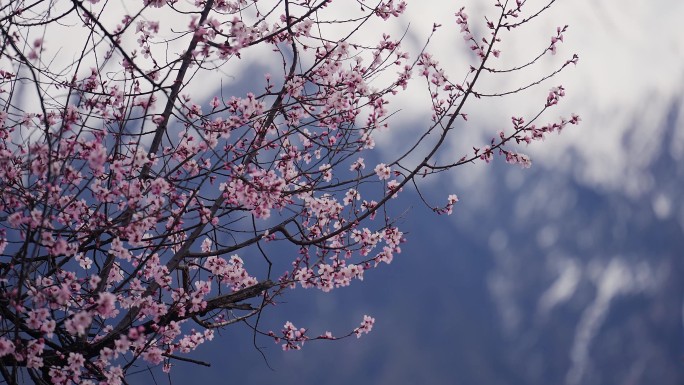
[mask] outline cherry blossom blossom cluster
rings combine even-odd
[[[501,51],[496,47],[501,41],[502,34],[512,30],[538,16],[552,5],[553,1],[536,13],[524,17],[525,1],[516,1],[515,5],[507,8],[507,3],[497,2],[496,6],[502,10],[498,21],[486,20],[486,26],[491,32],[491,37],[478,39],[472,35],[468,16],[462,7],[456,14],[456,23],[460,28],[465,40],[471,42],[470,48],[476,55],[479,63],[470,67],[470,74],[460,83],[452,83],[447,76],[447,71],[428,53],[423,53],[417,61],[430,92],[433,108],[432,120],[436,123],[432,130],[442,129],[445,134],[451,129],[457,117],[468,121],[467,114],[461,112],[466,97],[471,94],[477,98],[501,97],[522,92],[537,85],[561,72],[571,64],[576,65],[579,59],[575,53],[557,69],[535,81],[512,90],[493,93],[486,93],[475,89],[475,82],[483,73],[502,74],[525,70],[534,66],[543,57],[548,54],[555,55],[557,51],[557,43],[562,42],[568,26],[558,27],[550,45],[528,62],[511,68],[499,68],[488,62],[491,56],[500,57]],[[546,101],[530,122],[518,121],[514,118],[512,131],[502,130],[486,146],[473,146],[473,152],[462,156],[456,162],[440,164],[427,163],[420,173],[424,176],[478,160],[490,163],[497,153],[505,159],[506,163],[519,165],[526,168],[531,166],[531,158],[515,149],[510,149],[511,144],[529,144],[533,141],[543,139],[547,132],[559,132],[568,124],[577,124],[582,120],[574,113],[569,120],[561,117],[559,122],[547,124],[539,128],[536,122],[549,108],[558,104],[565,95],[564,86],[556,86],[549,91]],[[451,203],[444,207],[433,207],[433,211],[440,214],[453,212]]]
[[[397,17],[403,13],[406,9],[407,5],[405,1],[397,1],[395,5],[395,0],[387,0],[389,1],[382,2],[377,6],[374,13],[386,21],[390,17]]]
[[[367,334],[371,332],[375,323],[375,318],[364,314],[361,325],[348,334],[343,336],[335,336],[329,331],[326,332],[316,337],[310,337],[306,335],[308,329],[302,328],[298,328],[291,322],[286,322],[281,331],[281,335],[279,337],[274,331],[269,331],[267,334],[273,338],[276,343],[281,344],[283,351],[296,350],[301,350],[306,341],[325,340],[335,340],[348,337],[354,335],[359,339],[363,334]]]
[[[498,137],[493,137],[490,142],[490,145],[480,148],[474,147],[474,155],[487,163],[491,162],[496,151],[505,158],[506,163],[519,165],[524,168],[528,168],[532,165],[530,157],[514,150],[507,149],[506,145],[510,142],[529,144],[535,141],[539,141],[544,139],[546,134],[554,132],[560,133],[568,124],[576,125],[582,120],[577,114],[573,114],[569,120],[562,117],[556,122],[550,123],[539,127],[531,121],[527,123],[523,117],[511,117],[512,132],[500,131]],[[549,92],[543,111],[557,104],[562,97],[566,95],[563,86],[552,88]]]
[[[438,214],[452,214],[459,197],[450,193],[445,204],[435,208],[420,192],[420,179],[467,163],[493,160],[497,152],[506,162],[529,166],[531,160],[512,146],[527,145],[580,120],[577,115],[544,125],[537,123],[542,113],[558,104],[566,94],[562,85],[551,89],[537,116],[512,118],[512,127],[501,131],[487,144],[474,143],[472,154],[442,157],[456,125],[468,121],[465,100],[523,92],[579,60],[576,55],[538,82],[513,90],[489,95],[477,89],[479,77],[506,72],[499,47],[501,36],[545,10],[523,10],[524,1],[498,5],[499,19],[485,19],[480,30],[462,8],[454,15],[475,64],[460,71],[440,64],[427,47],[415,53],[402,47],[402,38],[383,32],[369,40],[364,34],[411,11],[411,2],[388,0],[351,9],[339,1],[212,0],[189,2],[139,0],[124,8],[111,2],[52,2],[16,0],[0,10],[0,30],[5,48],[0,54],[0,366],[7,384],[26,378],[37,383],[122,385],[138,360],[169,372],[178,360],[204,364],[190,357],[195,349],[214,338],[214,330],[245,322],[253,333],[281,344],[284,350],[299,350],[306,341],[358,337],[371,331],[376,319],[366,315],[359,326],[337,336],[328,331],[316,335],[287,321],[278,335],[260,324],[270,307],[295,288],[331,292],[372,276],[372,270],[391,263],[407,239],[394,220],[397,198],[415,187],[426,205]],[[414,74],[425,82],[432,105],[432,120],[425,123],[414,142],[398,145],[394,158],[375,149],[378,130],[392,134],[392,97],[415,86]],[[244,62],[273,64],[266,75],[249,78],[249,92],[221,89],[221,74],[236,73]],[[65,24],[78,31],[68,46],[54,38]],[[546,52],[556,53],[567,28],[559,28]],[[475,37],[472,31],[488,30],[487,37]],[[42,28],[42,39],[32,32]]]
[[[551,43],[549,49],[549,50],[554,56],[556,53],[557,49],[556,44],[560,42],[563,42],[563,35],[567,30],[568,26],[567,25],[563,27],[557,27],[556,36],[551,37]]]

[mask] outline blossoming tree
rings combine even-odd
[[[558,28],[530,61],[507,68],[499,44],[520,26],[541,15],[554,1],[533,8],[524,0],[495,2],[496,19],[484,19],[476,34],[464,9],[454,9],[453,26],[434,25],[431,33],[461,33],[474,65],[460,70],[445,69],[429,54],[429,45],[414,54],[403,49],[401,37],[387,35],[370,42],[363,32],[411,11],[404,1],[260,0],[138,0],[132,1],[14,0],[0,6],[0,372],[8,384],[125,383],[127,370],[139,360],[171,370],[175,360],[193,361],[192,350],[214,337],[214,330],[239,322],[247,322],[258,337],[275,340],[285,349],[298,349],[308,340],[359,336],[370,331],[375,320],[368,315],[346,335],[314,334],[287,321],[281,331],[262,330],[258,322],[266,309],[292,288],[314,288],[327,292],[362,279],[366,271],[391,262],[405,238],[392,217],[391,199],[429,175],[500,155],[508,162],[529,166],[529,158],[511,149],[578,122],[577,116],[543,125],[537,121],[564,96],[564,87],[555,87],[539,105],[539,113],[528,118],[514,117],[511,125],[492,134],[492,139],[446,161],[438,155],[458,124],[466,122],[465,101],[525,91],[578,61],[576,55],[518,90],[488,95],[477,89],[478,80],[490,74],[517,71],[531,67],[548,54],[555,54],[566,28]],[[374,152],[376,132],[392,126],[390,99],[422,79],[431,99],[432,116],[394,158],[370,163],[384,155]],[[244,68],[244,64],[268,63],[279,72],[250,80],[251,92],[227,94],[219,80]],[[430,208],[439,214],[450,214],[458,197],[449,194],[442,205]],[[289,245],[276,254],[266,246],[272,244]]]

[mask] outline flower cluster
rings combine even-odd
[[[496,5],[501,12],[497,22],[486,19],[479,29],[462,7],[455,15],[457,27],[476,59],[462,74],[441,65],[426,47],[412,55],[403,48],[402,38],[383,32],[373,41],[359,41],[354,37],[367,22],[386,23],[408,11],[406,1],[384,0],[371,7],[363,2],[355,17],[339,17],[351,8],[329,1],[276,2],[215,0],[190,2],[177,9],[174,1],[140,0],[129,15],[118,2],[56,2],[44,12],[11,6],[0,8],[7,48],[0,80],[0,128],[0,366],[39,383],[121,385],[137,359],[169,371],[173,363],[214,338],[214,330],[258,316],[292,288],[314,288],[326,293],[370,277],[371,270],[393,262],[406,238],[396,224],[396,197],[425,177],[474,161],[491,162],[498,152],[507,162],[529,167],[530,158],[510,148],[513,144],[530,144],[581,120],[576,114],[542,126],[536,122],[542,112],[557,105],[566,94],[562,85],[551,89],[541,110],[531,121],[515,116],[510,127],[460,159],[445,151],[472,98],[502,97],[528,88],[488,95],[478,90],[480,77],[514,71],[492,67],[490,57],[499,57],[500,36],[525,22],[522,0]],[[411,143],[396,143],[396,157],[374,150],[378,133],[391,134],[393,96],[411,88],[413,73],[425,80],[433,115]],[[300,349],[306,341],[358,337],[371,331],[376,319],[364,315],[361,325],[338,338],[328,331],[316,337],[288,321],[279,334],[255,329],[290,350]],[[241,92],[218,74],[235,73],[256,57],[281,73],[248,79],[249,92]],[[73,26],[75,50],[52,39],[63,25]],[[451,214],[459,198],[452,193],[444,206],[432,209],[439,214]],[[544,53],[556,53],[566,27],[559,29]],[[170,25],[154,17],[175,12],[181,22]],[[112,28],[97,15],[122,14]],[[28,26],[41,25],[46,40],[35,38]],[[40,92],[20,92],[32,81]],[[492,33],[483,39],[472,35],[478,29]],[[574,55],[561,69],[579,59]]]
[[[364,315],[363,320],[360,326],[354,330],[354,334],[359,338],[360,338],[362,334],[368,334],[372,329],[376,319],[367,315]]]

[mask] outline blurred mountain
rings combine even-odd
[[[521,384],[680,384],[684,383],[684,335],[682,331],[682,303],[684,291],[684,193],[684,165],[670,145],[682,129],[678,125],[681,100],[677,100],[668,113],[658,147],[642,181],[631,181],[653,186],[637,195],[624,191],[609,191],[582,185],[562,175],[541,173],[528,177],[521,183],[508,183],[508,196],[513,195],[513,206],[497,199],[490,211],[481,213],[484,222],[497,229],[488,237],[495,265],[487,274],[489,292],[500,314],[499,328],[503,333],[502,360],[519,375]],[[635,130],[648,130],[649,126],[626,130],[625,136],[633,135]],[[635,153],[626,158],[647,155]]]
[[[625,138],[636,135],[635,130],[653,130],[661,136],[648,154],[630,153],[625,158],[650,157],[639,180],[625,181],[625,185],[643,184],[646,188],[634,190],[588,184],[577,177],[584,161],[570,153],[570,159],[577,167],[562,171],[540,167],[522,170],[497,163],[490,167],[485,182],[462,187],[461,202],[451,217],[436,217],[419,203],[415,195],[405,194],[403,204],[414,205],[401,227],[410,239],[392,265],[368,272],[366,280],[327,295],[311,290],[297,290],[287,297],[288,304],[268,311],[264,325],[277,331],[286,319],[311,330],[313,335],[329,330],[342,333],[355,327],[365,313],[377,318],[375,331],[359,340],[307,343],[301,352],[284,352],[267,340],[256,339],[266,358],[254,347],[251,332],[246,326],[223,331],[220,340],[204,346],[199,354],[214,365],[208,369],[180,363],[172,378],[177,384],[191,382],[258,384],[445,384],[528,385],[545,384],[587,385],[684,384],[684,336],[682,320],[684,289],[684,161],[682,154],[681,99],[674,100],[659,130],[644,125],[625,129]],[[446,196],[448,180],[431,187],[432,193]]]

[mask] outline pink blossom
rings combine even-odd
[[[84,256],[84,255],[80,253],[75,256],[75,258],[81,267],[82,268],[87,270],[88,269],[92,266],[92,260],[89,258]]]
[[[68,362],[69,368],[72,371],[78,371],[84,366],[85,360],[84,356],[82,354],[78,353],[70,352],[69,355],[67,362]]]
[[[124,376],[124,372],[120,366],[113,366],[103,373],[107,380],[107,385],[122,385],[122,380]]]
[[[362,334],[368,334],[372,329],[375,322],[374,318],[367,315],[364,315],[363,320],[360,327],[359,325],[359,327],[355,329],[354,333],[356,334],[357,338],[360,338]]]
[[[85,335],[92,321],[92,317],[88,311],[82,311],[77,313],[70,319],[66,320],[65,325],[66,329],[70,334],[75,335],[81,336]]]
[[[332,167],[328,164],[324,164],[319,167],[319,171],[321,171],[322,172],[323,180],[327,182],[331,182],[333,174],[332,173]]]
[[[444,211],[448,214],[446,215],[451,215],[453,211],[453,205],[457,202],[459,201],[458,196],[454,194],[450,194],[447,199],[447,205]]]
[[[381,180],[385,180],[390,178],[391,172],[391,168],[387,166],[383,163],[381,163],[376,166],[374,170],[376,174],[379,178]]]
[[[152,347],[142,353],[142,358],[150,363],[154,365],[157,365],[162,362],[163,358],[162,354],[162,350],[156,347]]]
[[[68,24],[75,34],[105,37],[104,44],[85,38],[64,69],[42,53],[70,51],[53,37],[61,22],[49,16],[50,6],[12,14],[14,46],[6,52],[8,63],[32,62],[29,75],[11,66],[0,70],[0,94],[22,88],[41,89],[0,110],[0,252],[4,255],[0,290],[3,306],[0,357],[54,384],[119,385],[140,359],[169,371],[178,354],[188,354],[215,337],[214,331],[240,322],[258,326],[265,308],[283,303],[288,290],[300,287],[328,292],[370,277],[365,271],[388,264],[400,255],[405,237],[395,223],[402,223],[402,200],[391,200],[408,188],[423,189],[422,178],[480,161],[489,163],[498,155],[508,163],[529,167],[530,158],[510,147],[527,145],[580,122],[578,114],[541,124],[545,110],[561,102],[566,90],[558,85],[539,101],[537,113],[511,118],[510,126],[494,124],[485,143],[463,144],[474,150],[458,155],[445,147],[459,137],[473,103],[509,94],[484,94],[480,79],[519,64],[501,62],[501,37],[513,39],[515,29],[532,18],[521,17],[524,0],[495,4],[499,18],[469,16],[461,7],[450,26],[433,24],[432,33],[459,33],[477,60],[465,68],[453,68],[451,59],[440,64],[430,45],[415,50],[383,23],[410,10],[403,0],[381,0],[373,6],[363,3],[356,18],[348,19],[329,14],[328,1],[302,1],[264,13],[260,1],[191,1],[178,8],[175,0],[141,0],[117,20],[100,20],[100,15],[115,15],[98,0],[76,4],[81,21]],[[371,331],[375,320],[365,315],[361,325],[339,336],[306,330],[287,321],[280,332],[266,334],[286,350],[300,350],[306,341],[360,336]],[[396,108],[394,96],[410,90],[419,96],[424,86],[431,121],[419,122],[411,135],[390,136],[407,116]],[[243,87],[231,87],[233,66],[255,67],[253,51],[262,53],[274,73],[248,79]],[[543,56],[556,53],[567,29],[561,26],[541,54],[519,68],[532,66]],[[393,151],[373,151],[378,137],[401,140]],[[443,207],[429,207],[439,214],[451,213],[459,198],[452,193]],[[382,35],[372,42],[357,34],[358,22]],[[155,14],[190,16],[179,24],[154,20]],[[38,19],[46,42],[28,30]],[[559,63],[561,70],[578,61],[577,54]],[[343,39],[328,33],[339,29],[353,32]],[[375,158],[373,172],[367,172],[364,159]],[[531,85],[554,75],[554,71],[531,80]],[[199,98],[197,84],[210,99]],[[420,195],[429,206],[429,194]]]
[[[121,354],[127,353],[130,349],[131,343],[127,337],[128,336],[122,335],[121,335],[119,339],[115,340],[115,352]],[[137,333],[137,328],[136,331]]]
[[[3,357],[12,354],[15,350],[15,346],[13,342],[3,337],[0,337],[0,357]]]
[[[365,169],[364,159],[363,158],[359,158],[351,165],[350,170],[353,171],[359,171],[363,169]]]
[[[118,314],[118,310],[116,308],[116,296],[113,294],[108,292],[98,293],[99,298],[96,303],[97,305],[96,310],[99,315],[104,318],[110,318],[114,317]]]

